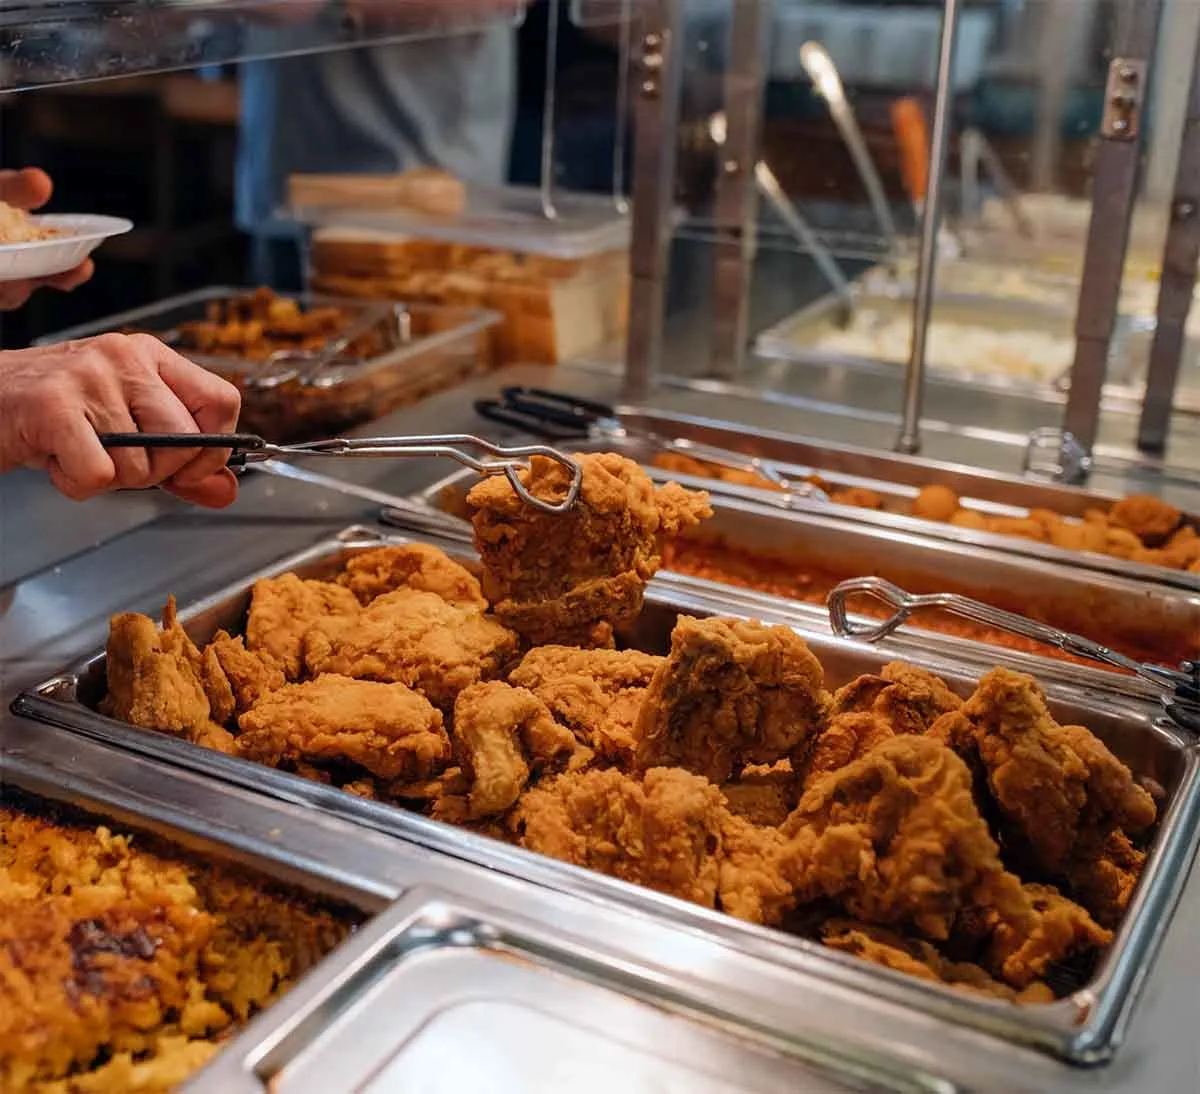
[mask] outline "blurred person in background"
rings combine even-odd
[[[497,185],[506,181],[515,104],[516,43],[511,17],[515,4],[494,0],[495,26],[426,40],[368,46],[245,64],[241,71],[242,114],[237,169],[237,213],[239,226],[251,236],[253,275],[257,281],[281,289],[298,289],[303,279],[299,229],[276,216],[286,197],[287,179],[294,174],[345,173],[392,173],[423,165],[441,168],[468,182]],[[375,0],[359,6],[364,20],[389,12],[389,0]],[[258,53],[269,52],[271,28],[256,28]],[[472,12],[489,14],[490,0],[474,0]]]

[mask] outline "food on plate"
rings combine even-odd
[[[875,490],[859,486],[840,489],[814,474],[803,479],[823,488],[834,504],[877,510],[883,509],[972,530],[1033,540],[1064,549],[1089,551],[1172,569],[1200,572],[1200,534],[1176,507],[1154,497],[1133,494],[1115,502],[1109,511],[1088,510],[1081,519],[1066,517],[1046,509],[1032,509],[1025,516],[995,515],[964,507],[958,494],[946,484],[931,484],[921,488],[910,503],[882,498]],[[778,491],[783,487],[761,475],[731,469],[673,452],[662,452],[654,457],[654,466],[695,476]]]
[[[356,553],[327,581],[277,578],[251,598],[261,632],[255,644],[221,633],[206,647],[185,643],[172,612],[162,633],[145,619],[138,642],[158,658],[183,650],[167,667],[188,679],[189,718],[143,694],[114,657],[110,687],[125,698],[105,706],[115,714],[136,711],[141,725],[171,733],[199,724],[218,738],[189,730],[192,739],[385,804],[396,805],[754,923],[792,931],[902,972],[1015,1002],[1043,1001],[1075,989],[1112,938],[1141,872],[1158,807],[1125,766],[1086,728],[1056,723],[1032,677],[996,669],[967,696],[918,666],[894,662],[855,678],[835,677],[794,630],[736,618],[676,618],[666,655],[626,647],[636,608],[582,597],[580,612],[564,589],[632,572],[644,584],[665,545],[659,497],[620,465],[602,465],[612,504],[580,521],[574,542],[562,541],[519,524],[510,548],[513,507],[495,504],[483,526],[495,549],[485,551],[479,592],[470,569],[428,548],[380,547]],[[492,597],[517,590],[529,619],[541,594],[548,606],[533,637],[506,630]],[[267,642],[262,609],[287,602],[301,610],[275,616],[287,642]],[[696,517],[703,502],[669,493],[669,504]],[[232,697],[219,724],[209,693]],[[605,648],[590,647],[600,624],[609,624]],[[226,672],[227,684],[203,677],[206,664]],[[282,664],[300,649],[294,677]],[[128,619],[117,617],[114,634],[130,631]]]
[[[467,494],[477,546],[484,563],[483,589],[499,620],[537,645],[567,638],[591,645],[605,645],[613,627],[633,621],[641,610],[645,586],[659,567],[663,542],[711,515],[707,494],[684,489],[673,483],[657,489],[639,464],[615,453],[578,455],[582,479],[576,504],[564,514],[547,513],[525,503],[504,476],[485,478]],[[569,469],[558,461],[534,455],[528,469],[519,473],[524,487],[537,499],[558,503],[566,497],[571,481]]]
[[[34,242],[53,238],[61,234],[59,230],[38,225],[26,211],[0,201],[0,245],[7,245]]]
[[[7,804],[0,811],[0,1088],[11,1094],[168,1094],[211,1058],[234,1030],[285,992],[295,980],[349,934],[360,917],[331,909],[235,868],[205,863],[154,842]]]

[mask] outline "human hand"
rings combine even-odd
[[[57,490],[77,501],[108,491],[158,486],[183,499],[208,508],[223,508],[237,499],[237,479],[225,465],[231,452],[220,449],[103,449],[96,434],[103,432],[231,433],[236,428],[241,398],[235,386],[184,358],[150,335],[107,334],[94,338],[25,350],[0,352],[0,473],[24,466],[45,469]]]
[[[0,171],[0,201],[28,212],[42,207],[49,201],[53,191],[52,181],[46,173],[36,168],[30,168],[17,171]],[[13,310],[22,306],[37,288],[48,287],[64,291],[71,291],[89,280],[94,272],[94,265],[90,257],[70,271],[45,278],[0,283],[0,311]]]

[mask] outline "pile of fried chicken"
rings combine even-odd
[[[1179,509],[1160,499],[1146,495],[1129,495],[1114,503],[1109,510],[1089,508],[1080,519],[1069,518],[1047,509],[1033,508],[1024,516],[1007,516],[984,513],[963,505],[960,496],[946,484],[931,484],[921,488],[903,513],[914,517],[970,529],[1042,542],[1061,549],[1087,551],[1165,568],[1200,573],[1200,533]],[[673,472],[762,489],[779,490],[780,486],[752,470],[722,466],[678,452],[665,452],[655,456],[655,466]],[[885,498],[876,491],[864,486],[837,487],[812,474],[805,480],[823,489],[834,504],[874,510],[885,509]]]
[[[217,634],[203,649],[193,644],[168,607],[161,630],[145,616],[121,615],[112,620],[105,710],[112,716],[450,822],[755,923],[787,929],[896,970],[1011,1000],[1048,1001],[1063,968],[1084,976],[1129,903],[1156,817],[1156,801],[1088,728],[1058,724],[1033,678],[996,668],[965,699],[928,671],[895,662],[832,690],[821,663],[793,629],[739,619],[678,617],[665,656],[622,647],[667,540],[710,515],[706,496],[671,485],[656,489],[638,465],[615,454],[580,456],[583,477],[579,503],[559,517],[523,504],[503,478],[486,479],[469,494],[483,579],[429,545],[385,546],[354,555],[330,581],[289,574],[255,584],[243,635]],[[535,496],[558,501],[568,490],[567,471],[537,458],[522,478]]]

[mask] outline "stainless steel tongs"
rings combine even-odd
[[[879,577],[863,577],[842,582],[830,592],[827,603],[832,628],[836,634],[876,642],[893,633],[921,609],[938,609],[1052,646],[1072,655],[1127,670],[1154,687],[1167,711],[1179,724],[1200,732],[1200,662],[1183,662],[1178,669],[1136,661],[1101,644],[1075,634],[1054,628],[1017,614],[957,594],[943,593],[915,595]],[[891,616],[878,622],[862,622],[850,619],[846,604],[847,598],[854,594],[868,595],[895,609]]]
[[[432,457],[452,459],[483,476],[503,474],[519,497],[528,504],[544,512],[560,515],[570,509],[578,498],[582,477],[581,467],[567,455],[551,447],[540,445],[501,447],[477,436],[457,434],[403,437],[336,438],[288,445],[276,445],[255,434],[202,434],[100,433],[99,441],[105,448],[227,448],[233,450],[227,466],[236,469],[271,460],[289,460],[306,457],[368,457],[383,458]],[[535,497],[521,481],[518,472],[528,467],[528,459],[533,456],[545,456],[570,470],[571,478],[566,495],[561,501],[553,502]],[[461,446],[479,449],[496,459],[475,457]]]

